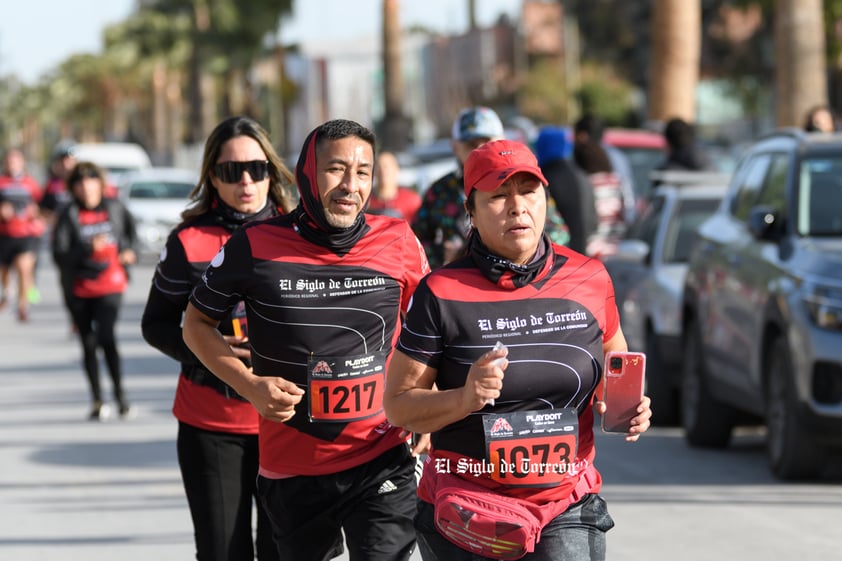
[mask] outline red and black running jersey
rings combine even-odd
[[[0,176],[0,203],[10,204],[13,210],[13,215],[6,220],[0,220],[0,237],[21,238],[43,235],[45,229],[44,222],[37,216],[37,204],[41,198],[41,190],[36,181],[28,175],[18,177]]]
[[[245,300],[254,374],[282,377],[307,390],[308,363],[352,362],[365,353],[388,356],[399,332],[399,317],[428,266],[423,250],[406,222],[385,216],[367,216],[368,232],[345,254],[340,256],[326,248],[305,240],[297,233],[291,218],[286,216],[248,225],[236,232],[212,262],[191,296],[191,303],[208,316],[221,320],[228,315],[236,301]],[[262,472],[283,475],[318,475],[338,472],[364,463],[404,441],[400,428],[388,424],[381,403],[376,404],[378,412],[362,420],[346,422],[311,421],[308,412],[309,390],[297,407],[294,417],[284,424],[260,419],[260,463]]]
[[[592,396],[601,376],[604,357],[603,343],[616,334],[619,323],[612,282],[601,262],[554,244],[549,266],[532,283],[520,288],[502,288],[484,276],[469,256],[437,270],[424,279],[415,292],[397,348],[409,357],[437,369],[436,386],[443,390],[463,387],[471,364],[500,341],[508,348],[508,363],[500,396],[496,402],[432,434],[433,452],[481,460],[486,456],[482,417],[487,413],[575,408],[579,415],[579,436],[577,460],[582,464],[593,460],[593,426]],[[571,486],[563,485],[549,491],[557,498],[565,497]],[[435,477],[435,469],[424,471],[424,477]],[[522,490],[511,494],[523,495]]]
[[[97,275],[88,277],[80,276],[75,279],[73,286],[73,295],[82,298],[96,298],[111,294],[122,293],[126,290],[128,279],[125,269],[120,263],[118,258],[119,248],[118,233],[114,232],[114,226],[105,207],[93,210],[87,209],[80,209],[78,215],[80,241],[85,244],[90,244],[94,237],[103,236],[107,241],[102,249],[92,252],[90,256],[91,261],[101,264],[101,270]]]
[[[197,383],[185,374],[200,371],[203,376],[213,376],[184,344],[181,332],[181,319],[194,286],[201,281],[202,274],[211,260],[230,237],[231,231],[221,225],[208,214],[184,223],[172,232],[159,258],[143,320],[144,336],[150,343],[181,363],[182,376],[180,376],[174,399],[173,414],[180,421],[200,429],[240,434],[257,434],[259,414],[249,402],[224,395],[214,388]],[[220,322],[219,331],[226,335],[233,335],[233,325],[229,317]]]

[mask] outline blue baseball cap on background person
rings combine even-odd
[[[539,163],[542,166],[554,160],[563,159],[569,159],[573,151],[573,147],[572,134],[568,128],[555,126],[544,126],[540,130],[535,141],[535,153]]]
[[[467,142],[478,138],[491,139],[496,139],[503,138],[505,134],[503,125],[498,115],[491,108],[479,106],[462,110],[454,122],[452,130],[452,139],[461,142]]]

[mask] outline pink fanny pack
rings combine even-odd
[[[536,506],[523,500],[496,493],[464,479],[450,474],[439,474],[440,482],[435,494],[434,519],[438,531],[447,539],[461,548],[474,554],[501,560],[516,560],[534,551],[544,525],[527,505]],[[596,473],[593,467],[589,465],[567,500],[553,502],[554,510],[560,513],[565,511],[570,505],[579,501],[592,489]]]

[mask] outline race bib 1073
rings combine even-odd
[[[559,485],[571,470],[576,458],[578,439],[578,415],[574,408],[559,409],[535,411],[522,411],[500,414],[491,414],[483,416],[487,460],[490,465],[490,477],[499,483],[512,486],[550,487]]]

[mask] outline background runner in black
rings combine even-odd
[[[67,179],[73,200],[62,211],[53,230],[52,249],[54,259],[60,271],[60,279],[68,308],[82,346],[84,367],[90,385],[92,406],[89,416],[90,420],[101,420],[108,416],[109,410],[105,403],[100,383],[98,349],[102,349],[120,416],[130,416],[131,408],[122,386],[122,367],[115,334],[115,327],[122,298],[128,283],[127,267],[135,263],[137,259],[134,249],[136,241],[134,222],[129,212],[119,200],[104,198],[106,184],[104,172],[93,163],[80,161],[74,168]]]

